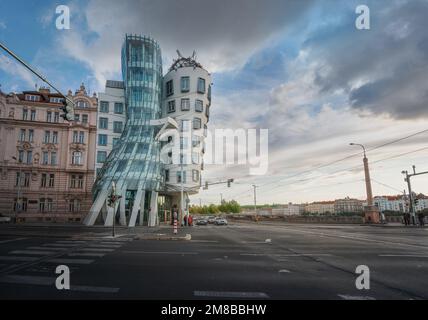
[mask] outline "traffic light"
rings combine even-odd
[[[208,183],[206,180],[204,190],[207,190],[208,188]]]
[[[419,199],[415,198],[414,201],[414,205],[417,206],[419,201]]]
[[[63,105],[60,109],[65,113],[60,116],[62,117],[67,121],[74,121],[75,117],[74,112],[74,102],[70,99],[68,98],[64,98],[62,102],[63,104]]]
[[[227,182],[227,186],[230,187],[232,182],[235,180],[233,179],[228,179]]]

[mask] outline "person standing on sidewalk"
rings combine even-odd
[[[419,224],[421,227],[424,227],[424,214],[421,210],[418,214]]]

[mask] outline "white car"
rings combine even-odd
[[[228,223],[226,219],[224,218],[217,218],[214,223],[216,224],[214,225],[227,225]]]

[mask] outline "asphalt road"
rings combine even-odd
[[[123,228],[117,232],[122,236],[111,239],[110,231],[102,228],[66,227],[23,227],[0,226],[0,299],[7,299],[95,299],[277,299],[428,299],[428,229],[393,227],[347,226],[235,223],[228,226],[216,226],[212,225],[181,229],[180,233],[191,233],[192,241],[137,240]],[[55,268],[59,265],[67,265],[70,269],[71,290],[57,290],[55,284]],[[370,271],[370,290],[358,290],[354,282],[358,276],[355,272],[357,265],[366,265]],[[155,232],[170,232],[169,228]]]

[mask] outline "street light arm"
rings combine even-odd
[[[364,145],[362,144],[355,143],[351,143],[349,144],[353,146],[354,145],[362,147],[364,155],[365,158],[366,156],[366,150]]]

